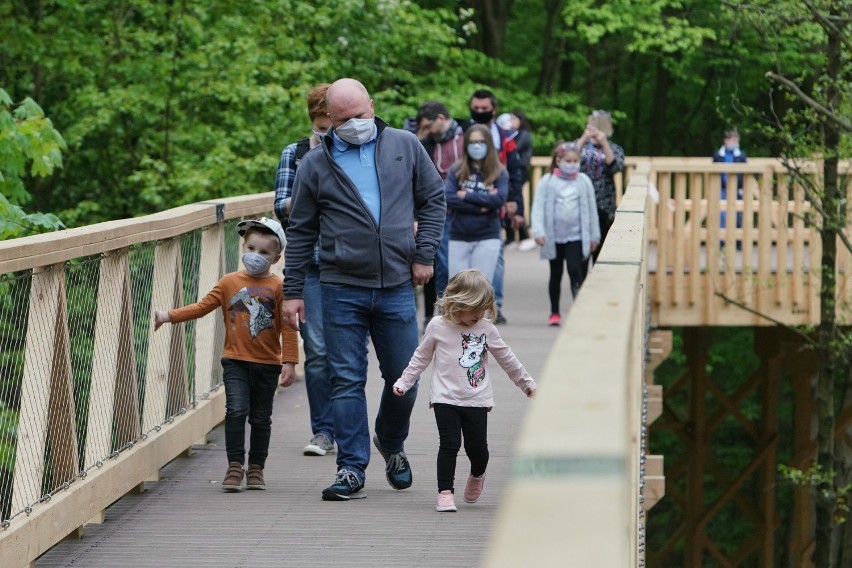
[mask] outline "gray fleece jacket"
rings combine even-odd
[[[371,288],[391,288],[411,281],[411,263],[431,265],[442,235],[446,213],[443,183],[430,157],[412,133],[387,126],[381,119],[375,118],[378,131],[375,157],[381,202],[380,225],[374,220],[354,183],[331,156],[331,136],[323,137],[323,143],[307,153],[300,163],[294,184],[285,253],[284,299],[301,299],[306,269],[313,253],[314,243],[319,242],[320,282],[345,284]]]

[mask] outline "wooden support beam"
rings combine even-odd
[[[663,401],[662,386],[658,385],[649,385],[646,387],[648,390],[648,397],[646,402],[647,406],[647,410],[646,425],[649,425],[659,418],[663,412]]]
[[[646,367],[647,378],[646,382],[649,384],[653,382],[653,371],[664,361],[670,356],[672,349],[672,330],[655,329],[650,332],[648,340],[648,359]]]
[[[643,507],[645,511],[649,510],[665,496],[664,459],[662,455],[645,455],[645,475],[644,498]]]

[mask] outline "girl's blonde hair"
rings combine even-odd
[[[496,316],[495,295],[491,284],[479,269],[466,269],[453,276],[449,281],[442,296],[437,300],[437,305],[442,312],[442,318],[451,323],[458,324],[460,313],[483,311],[485,319],[492,319]]]
[[[466,180],[470,177],[474,170],[473,160],[467,155],[467,146],[469,145],[471,135],[478,132],[484,136],[484,140],[488,149],[486,156],[481,162],[480,169],[484,183],[491,184],[497,180],[504,167],[494,144],[490,128],[481,124],[474,124],[465,131],[463,139],[463,145],[464,151],[459,161],[457,176],[458,181],[462,182]]]

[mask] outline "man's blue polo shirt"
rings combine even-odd
[[[360,146],[349,144],[338,137],[335,131],[331,130],[332,142],[331,155],[353,182],[367,206],[377,225],[380,224],[381,201],[375,156],[377,141],[377,131],[374,125],[373,135],[370,140]]]

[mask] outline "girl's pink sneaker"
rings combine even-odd
[[[444,490],[438,494],[436,502],[436,511],[441,512],[456,512],[457,508],[454,501],[454,496],[451,490]]]
[[[549,325],[552,326],[560,326],[561,320],[561,318],[559,314],[551,314],[549,318]]]
[[[484,487],[485,475],[484,472],[481,476],[477,477],[470,475],[467,481],[464,493],[464,500],[469,503],[476,503],[480,497]]]

